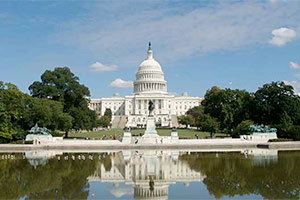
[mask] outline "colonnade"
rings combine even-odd
[[[157,197],[168,196],[168,186],[164,188],[155,189],[152,191],[151,191],[147,188],[135,187],[134,190],[134,196],[137,197],[146,197],[150,198]]]
[[[136,91],[134,92],[149,91],[156,91],[154,90],[161,91],[167,91],[166,84],[164,83],[138,83],[140,84],[136,84],[134,90]]]
[[[139,74],[136,76],[137,80],[144,79],[163,79],[164,81],[164,76],[163,74],[159,74],[151,73],[153,74],[146,73],[144,74]]]

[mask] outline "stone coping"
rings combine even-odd
[[[80,150],[94,151],[104,150],[102,151],[111,150],[129,150],[142,149],[173,150],[210,150],[214,149],[219,150],[236,149],[259,148],[271,149],[284,150],[300,150],[300,142],[278,142],[266,143],[244,142],[235,142],[231,143],[227,142],[221,143],[213,143],[175,144],[123,144],[121,143],[117,144],[93,143],[95,144],[85,142],[82,144],[79,143],[75,144],[68,144],[60,143],[62,144],[42,145],[18,144],[0,144],[0,152],[17,151],[43,150]]]

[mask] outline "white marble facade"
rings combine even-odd
[[[113,116],[112,118],[126,116],[126,126],[131,127],[145,126],[148,113],[148,103],[151,99],[155,105],[154,114],[156,122],[159,126],[172,127],[176,121],[177,117],[183,115],[191,108],[200,105],[202,98],[196,97],[189,97],[186,92],[181,95],[183,96],[176,96],[167,92],[167,82],[164,78],[164,74],[159,63],[154,59],[150,44],[147,53],[147,57],[139,66],[138,72],[136,74],[136,80],[134,83],[134,90],[132,94],[121,98],[120,95],[116,94],[111,98],[90,99],[89,108],[96,111],[101,116],[103,116],[106,109],[111,109]]]

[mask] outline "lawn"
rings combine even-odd
[[[96,139],[102,138],[105,134],[108,139],[111,139],[114,134],[118,139],[122,137],[124,131],[122,130],[105,130],[101,131],[93,131],[82,133],[70,133],[69,136],[71,138],[98,138]],[[210,136],[209,132],[205,132],[189,129],[177,129],[180,138],[195,138],[195,134],[199,134],[199,138],[205,138]],[[158,134],[161,136],[170,136],[171,133],[171,129],[157,129]],[[143,129],[135,129],[130,131],[133,135],[137,135],[141,133],[143,134],[145,130]],[[226,135],[221,133],[217,133],[216,136],[219,137],[225,137]]]

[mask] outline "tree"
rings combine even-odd
[[[250,126],[254,124],[254,122],[250,120],[247,120],[243,121],[239,124],[238,125],[235,129],[232,136],[235,137],[239,137],[241,135],[248,135],[252,132],[250,130]]]
[[[290,116],[285,112],[284,112],[281,118],[280,123],[279,125],[276,125],[277,131],[277,136],[280,138],[287,138],[296,140],[300,140],[300,126],[294,125],[293,126],[293,122]]]
[[[24,109],[24,105],[23,101],[24,95],[16,86],[10,83],[5,83],[1,81],[0,82],[0,142],[7,142],[11,140],[16,132],[16,128],[18,127],[18,120],[19,120]]]
[[[197,119],[202,117],[204,114],[204,108],[201,104],[200,106],[197,106],[190,109],[186,112],[186,115],[188,115],[192,116],[193,120],[192,122],[194,122],[191,125],[198,128],[200,127],[198,123],[197,124]]]
[[[80,105],[82,101],[86,101],[86,97],[90,95],[89,89],[83,85],[79,84],[79,78],[74,75],[69,68],[65,67],[61,68],[59,67],[54,69],[54,71],[47,70],[42,74],[41,78],[41,82],[36,81],[31,85],[29,87],[30,92],[33,97],[44,98],[64,102],[64,108],[67,112],[71,107],[75,106],[76,107]]]
[[[180,124],[187,126],[186,127],[187,129],[189,125],[193,125],[194,123],[194,119],[192,115],[187,114],[187,115],[180,116],[178,120]]]
[[[204,113],[209,115],[217,119],[220,124],[220,128],[226,132],[231,134],[234,128],[241,122],[250,118],[250,107],[252,98],[250,94],[244,90],[236,90],[226,89],[222,90],[216,87],[212,87],[212,89],[207,91],[204,99],[202,103],[204,107]]]
[[[99,125],[103,127],[107,127],[110,126],[110,121],[111,121],[108,116],[105,116],[105,115],[101,117],[99,121]]]
[[[63,110],[63,105],[61,102],[45,99],[41,99],[33,97],[27,96],[24,100],[24,103],[26,108],[23,113],[22,118],[20,121],[20,125],[21,124],[23,129],[27,130],[29,129],[37,123],[40,126],[49,128],[51,130],[67,130],[71,128],[72,122],[72,118],[68,113],[64,113]]]
[[[207,90],[205,95],[204,98],[204,99],[201,103],[204,107],[204,109],[205,113],[209,113],[212,116],[218,117],[221,112],[221,106],[219,102],[220,102],[219,98],[219,94],[222,90],[216,86],[214,86],[209,90]]]
[[[72,118],[72,128],[77,130],[84,129],[91,129],[97,125],[97,117],[96,113],[88,108],[88,100],[87,98],[90,94],[89,89],[83,85],[79,83],[79,78],[74,75],[69,68],[65,67],[61,68],[55,68],[54,71],[47,70],[42,74],[41,78],[41,82],[36,81],[31,85],[29,87],[30,92],[33,97],[44,98],[61,102],[63,103],[63,108],[64,112],[69,114]],[[70,123],[69,119],[66,119],[66,116],[63,117],[67,122],[68,125]]]
[[[106,109],[104,115],[105,116],[107,116],[111,122],[112,119],[112,113],[111,109],[107,108]]]
[[[294,125],[300,125],[300,97],[294,94],[294,90],[292,86],[287,85],[283,82],[272,82],[272,83],[264,85],[255,92],[254,97],[254,108],[253,106],[254,112],[253,117],[255,122],[257,123],[272,124],[270,125],[280,124],[281,118],[285,112],[291,119]]]
[[[207,115],[204,115],[202,119],[199,123],[201,126],[203,131],[205,131],[210,132],[211,136],[212,137],[213,137],[215,133],[219,130],[219,123],[216,118],[210,117],[212,116],[205,114]]]

